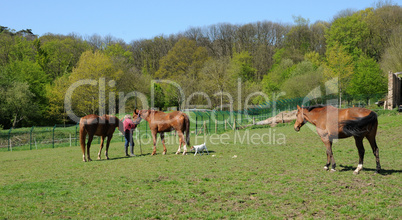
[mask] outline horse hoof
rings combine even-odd
[[[323,169],[327,171],[328,171],[329,168],[326,166],[325,165]]]
[[[331,169],[330,173],[331,172],[336,172],[336,170],[335,169]]]
[[[353,173],[354,175],[358,175],[360,173],[355,171]]]
[[[166,152],[164,150],[163,155],[166,155]]]

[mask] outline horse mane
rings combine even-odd
[[[327,105],[323,105],[320,104],[316,105],[304,107],[302,108],[308,110],[308,112],[312,111],[313,109],[327,107]]]

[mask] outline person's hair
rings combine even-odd
[[[126,114],[124,118],[127,119],[127,118],[131,119],[131,116],[128,114]]]

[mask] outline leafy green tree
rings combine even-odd
[[[46,97],[45,88],[46,84],[50,82],[49,78],[47,76],[42,69],[38,64],[32,61],[28,60],[17,60],[8,64],[6,67],[7,74],[9,75],[10,79],[21,82],[25,82],[29,85],[29,89],[35,96],[35,100],[38,102],[36,103],[42,105],[46,104],[45,95]]]
[[[39,110],[33,99],[35,95],[31,92],[30,92],[28,83],[24,83],[16,81],[11,83],[8,87],[3,93],[4,97],[5,97],[4,102],[1,107],[3,113],[7,113],[11,121],[10,121],[13,128],[15,128],[22,120],[26,121],[39,115]],[[24,124],[27,125],[27,123]]]
[[[252,81],[257,80],[256,73],[257,72],[255,68],[253,68],[252,63],[252,57],[249,52],[245,51],[238,53],[234,53],[231,62],[231,69],[235,74],[236,75],[242,79],[242,81]]]
[[[111,58],[107,56],[99,51],[91,52],[93,51],[86,51],[81,56],[76,68],[74,68],[69,78],[70,85],[81,80],[91,80],[96,82],[96,86],[90,85],[84,85],[73,91],[72,100],[73,109],[77,115],[97,114],[99,107],[107,109],[109,93],[112,92],[116,92],[116,86],[112,87],[108,85],[111,80],[118,81],[124,72],[114,66]],[[99,100],[100,92],[100,79],[105,78],[105,100]],[[103,102],[107,106],[99,106],[99,101]]]
[[[163,57],[160,61],[160,68],[155,74],[156,78],[167,79],[175,79],[185,77],[195,80],[197,79],[199,70],[203,67],[204,62],[208,59],[208,56],[206,48],[197,46],[195,41],[190,40],[186,38],[181,38],[175,45],[168,53],[167,55]]]
[[[320,87],[323,81],[323,67],[316,67],[312,62],[308,61],[304,61],[297,64],[294,69],[290,72],[291,77],[284,82],[281,87],[281,91],[283,91],[287,94],[284,96],[290,98],[303,97],[307,95],[315,89]]]
[[[324,67],[324,80],[330,80],[334,78],[338,78],[338,87],[340,94],[346,92],[346,88],[347,88],[350,77],[353,73],[354,69],[354,60],[352,56],[347,52],[347,48],[335,42],[331,47],[327,49],[326,56],[327,63]]]
[[[187,97],[194,92],[199,90],[200,71],[202,68],[205,62],[209,59],[206,48],[197,46],[195,41],[190,40],[186,38],[181,38],[168,53],[167,55],[163,57],[160,61],[160,66],[159,70],[155,73],[155,77],[161,79],[167,79],[172,80],[179,84],[183,90],[185,96]],[[169,94],[168,97],[180,97],[179,91],[175,89],[176,90],[171,90],[172,92],[176,91],[176,94]]]
[[[12,49],[13,48],[14,40],[12,36],[12,35],[5,31],[4,31],[0,33],[0,66],[2,66],[6,65],[9,61],[10,56],[9,56]]]
[[[401,72],[402,70],[402,43],[401,39],[402,33],[402,25],[399,26],[399,27],[395,29],[390,37],[388,42],[389,46],[385,51],[381,61],[381,67],[384,72],[387,73],[390,71],[393,72]]]
[[[152,39],[133,41],[130,45],[129,49],[132,53],[133,57],[133,64],[137,69],[142,71],[145,74],[149,74],[150,76],[154,76],[156,71],[159,69],[161,59],[168,54],[177,41],[177,39],[173,37],[169,38],[166,38],[162,36],[157,36]]]
[[[45,89],[46,89],[46,96],[48,101],[48,105],[46,111],[46,115],[48,120],[53,122],[55,123],[59,123],[61,122],[66,123],[68,120],[67,115],[65,109],[64,100],[65,94],[69,86],[69,79],[67,75],[64,75],[54,80],[52,84],[48,84]]]
[[[350,84],[347,90],[349,94],[357,96],[361,96],[367,99],[367,104],[369,98],[377,94],[386,92],[387,88],[387,79],[381,70],[378,63],[372,58],[364,57],[366,56],[361,56],[359,60],[357,61],[355,70],[350,82]]]
[[[122,45],[118,43],[113,43],[115,44],[111,44],[107,45],[107,46],[104,52],[106,52],[104,53],[110,57],[113,57],[117,59],[125,59],[123,60],[129,63],[132,62],[133,57],[132,56],[132,52],[124,49]]]
[[[164,86],[162,97],[166,98],[165,99],[164,102],[164,106],[165,108],[172,107],[178,107],[179,110],[182,99],[181,101],[180,93],[176,87],[172,85],[168,84],[169,85]]]
[[[89,49],[89,45],[81,40],[71,37],[64,37],[52,35],[46,35],[41,37],[39,41],[36,42],[36,47],[38,52],[36,56],[37,61],[43,69],[48,75],[53,80],[65,74],[71,73],[73,69],[76,65],[80,57],[83,52]]]
[[[367,8],[367,9],[359,11],[349,16],[339,18],[334,21],[331,26],[326,33],[327,50],[334,47],[337,48],[339,43],[348,54],[352,55],[353,58],[358,59],[362,52],[366,52],[366,48],[367,42],[370,38],[370,30],[366,21],[367,16],[373,13],[373,8]]]
[[[292,48],[298,50],[303,54],[311,50],[312,34],[312,33],[309,27],[309,19],[306,19],[300,16],[294,16],[293,18],[296,25],[292,27],[286,36],[286,45],[288,48]]]
[[[154,107],[155,107],[161,110],[165,107],[165,97],[164,92],[160,84],[156,83],[152,85],[154,85]],[[151,96],[150,98],[152,98]]]
[[[290,59],[283,57],[286,57],[286,53],[285,49],[279,49],[275,54],[273,58],[274,58],[274,64],[272,68],[268,73],[268,74],[263,77],[262,84],[263,91],[271,96],[273,94],[271,93],[276,93],[280,91],[281,90],[281,86],[291,75],[292,70],[295,68],[294,62]]]
[[[14,36],[13,38],[14,42],[11,47],[9,51],[8,56],[9,62],[15,61],[18,60],[20,61],[25,60],[34,61],[35,59],[34,42],[30,41],[23,37],[19,36]]]
[[[233,76],[229,69],[230,69],[230,57],[224,57],[220,59],[211,59],[206,62],[203,69],[201,71],[201,78],[200,82],[203,86],[203,91],[206,91],[212,98],[214,94],[219,93],[219,102],[212,104],[215,106],[220,106],[221,111],[223,107],[224,97],[224,92],[229,92],[234,85],[235,81]]]
[[[367,17],[366,21],[368,25],[370,32],[370,37],[366,40],[367,44],[364,46],[367,48],[362,51],[366,51],[366,55],[373,58],[378,62],[381,58],[385,49],[389,47],[389,39],[395,29],[402,24],[402,8],[396,4],[392,4],[392,2],[378,2],[373,12]]]

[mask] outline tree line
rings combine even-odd
[[[92,113],[99,114],[99,104],[103,104],[106,110],[110,107],[123,108],[119,103],[124,99],[125,109],[128,113],[135,107],[141,108],[145,106],[144,98],[140,99],[136,92],[144,96],[148,107],[152,102],[156,108],[165,110],[169,107],[185,108],[187,105],[229,110],[239,110],[248,105],[258,105],[273,97],[292,98],[305,96],[312,90],[321,86],[331,78],[338,77],[340,94],[361,95],[367,98],[374,94],[383,93],[387,90],[386,72],[391,71],[396,72],[402,70],[402,9],[399,5],[388,2],[379,2],[376,6],[359,11],[345,10],[335,15],[332,21],[319,21],[312,23],[306,18],[294,16],[294,25],[268,21],[262,21],[241,25],[222,23],[204,27],[192,27],[181,33],[168,36],[163,35],[148,39],[137,40],[127,43],[110,35],[106,36],[95,35],[84,37],[77,34],[59,35],[50,33],[39,36],[35,35],[31,29],[17,31],[0,25],[0,123],[3,128],[61,123],[69,122],[65,106],[65,94],[73,84],[84,79],[91,79],[97,82],[96,86],[82,86],[75,90],[71,97],[71,107],[78,116]],[[100,84],[104,82],[104,100],[99,101]],[[192,99],[182,100],[183,94],[187,99],[190,95]],[[151,100],[152,92],[155,100]]]

